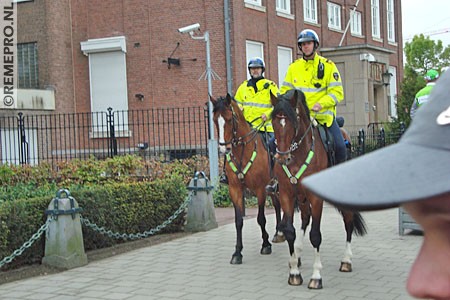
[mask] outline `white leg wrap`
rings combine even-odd
[[[346,246],[342,260],[342,262],[347,263],[352,263],[352,260],[351,260],[353,256],[351,247],[351,243],[347,241]]]
[[[313,273],[311,278],[314,279],[319,279],[323,278],[321,276],[322,265],[320,255],[318,251],[316,249],[315,254],[315,258],[313,266]]]

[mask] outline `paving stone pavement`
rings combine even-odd
[[[272,255],[260,255],[261,234],[255,218],[245,218],[243,235],[244,247],[242,265],[230,265],[229,261],[234,250],[235,238],[235,229],[234,224],[223,225],[216,229],[195,234],[165,243],[143,248],[102,260],[90,263],[86,266],[51,275],[37,277],[0,285],[0,299],[56,299],[60,300],[127,299],[156,299],[161,300],[178,299],[207,300],[246,299],[321,299],[325,300],[358,299],[412,299],[404,289],[408,272],[421,244],[422,236],[409,234],[404,236],[398,235],[398,209],[363,213],[368,227],[368,236],[353,238],[353,273],[342,273],[338,271],[345,244],[345,232],[342,220],[338,212],[332,207],[326,205],[323,210],[321,255],[323,266],[322,274],[324,289],[315,291],[307,289],[307,283],[312,272],[313,256],[313,249],[306,237],[302,260],[302,274],[305,282],[300,286],[289,286],[287,282],[288,276],[288,248],[286,243],[272,245]],[[274,235],[275,221],[274,215],[267,215],[267,227],[270,235]]]

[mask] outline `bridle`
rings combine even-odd
[[[310,163],[314,155],[315,141],[314,135],[314,131],[315,117],[310,120],[308,127],[298,141],[295,140],[298,135],[298,120],[299,116],[297,114],[297,123],[295,127],[295,133],[292,139],[289,149],[286,151],[280,151],[277,146],[276,150],[277,154],[283,155],[291,155],[294,151],[298,149],[302,143],[309,132],[311,132],[311,138],[312,140],[310,148],[304,163],[294,175],[290,171],[286,163],[286,160],[282,161],[278,159],[276,161],[280,164],[286,175],[289,179],[292,185],[297,185],[298,181],[303,174],[306,170]],[[284,119],[288,118],[284,115],[277,115],[277,118]]]
[[[286,155],[290,154],[297,149],[298,149],[309,131],[311,131],[312,140],[313,142],[312,143],[314,144],[314,140],[313,127],[313,123],[311,120],[307,129],[303,134],[298,141],[295,140],[298,135],[298,126],[295,126],[295,133],[292,139],[289,149],[286,151],[280,151],[277,146],[276,149],[276,153],[282,155]],[[287,119],[286,115],[277,115],[277,118],[286,120]]]
[[[245,175],[252,165],[257,155],[257,140],[255,140],[262,125],[255,128],[251,127],[251,130],[246,134],[242,136],[237,136],[237,129],[238,117],[233,108],[234,107],[230,105],[228,109],[232,112],[232,136],[230,140],[223,142],[219,142],[219,145],[224,146],[231,145],[232,147],[230,151],[225,154],[225,158],[229,165],[232,170],[243,183]],[[253,141],[254,141],[254,146],[252,154],[247,164],[243,168],[243,158],[245,146]],[[232,149],[237,147],[241,145],[241,158],[238,163],[236,159]],[[251,124],[259,118],[256,118],[249,123]]]
[[[242,136],[237,136],[237,128],[238,118],[232,106],[226,109],[228,109],[231,111],[232,115],[232,136],[230,140],[228,141],[223,142],[219,142],[220,147],[221,146],[226,146],[231,144],[234,147],[240,146],[240,145],[244,146],[253,141],[256,137],[258,133],[260,127],[256,128],[252,128],[248,133]],[[257,118],[250,122],[250,124],[257,120],[259,118]]]

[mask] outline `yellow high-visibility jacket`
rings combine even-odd
[[[277,86],[273,81],[263,78],[256,82],[257,91],[256,93],[254,88],[248,84],[248,80],[244,81],[239,87],[234,97],[238,104],[243,110],[244,116],[247,122],[251,122],[252,127],[255,128],[265,121],[260,118],[263,113],[268,117],[264,125],[258,130],[262,131],[273,132],[273,128],[271,122],[271,115],[273,108],[271,101],[270,93],[277,97],[279,90]]]
[[[316,114],[311,111],[311,116],[315,116],[317,121],[321,124],[330,127],[336,114],[336,105],[345,98],[340,74],[335,64],[330,60],[316,54],[313,60],[306,60],[301,58],[293,62],[288,68],[284,81],[279,91],[283,94],[288,90],[293,89],[299,89],[305,94],[307,105],[310,110],[316,102],[322,106],[322,110]],[[323,66],[323,79],[318,78],[319,71],[318,69],[320,62]]]

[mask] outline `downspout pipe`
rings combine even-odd
[[[230,27],[229,0],[224,0],[224,17],[225,39],[225,44],[226,66],[227,87],[227,91],[231,96],[232,94],[232,86],[233,78],[232,74],[231,55],[230,33]]]

